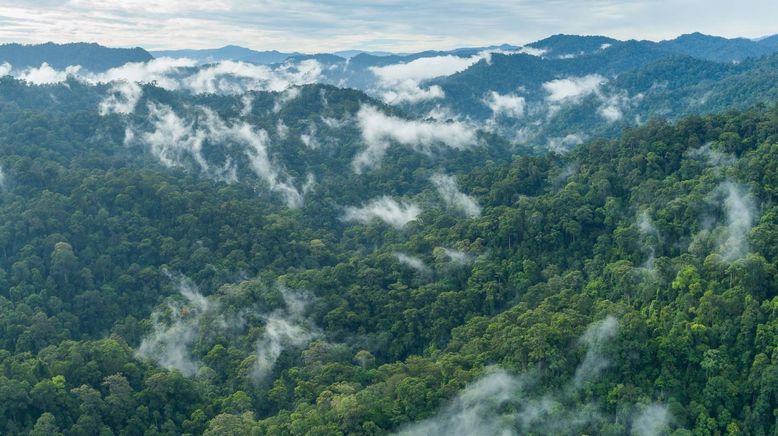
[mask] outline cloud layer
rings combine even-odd
[[[162,88],[173,91],[183,91],[195,94],[226,94],[231,95],[242,94],[248,91],[284,91],[294,86],[315,83],[320,80],[322,68],[318,61],[310,58],[299,62],[289,62],[274,66],[260,65],[236,61],[224,61],[196,67],[196,61],[183,58],[160,58],[145,62],[131,62],[101,73],[86,72],[81,66],[70,66],[63,70],[56,70],[45,63],[39,67],[16,70],[6,64],[1,68],[11,75],[33,84],[45,84],[60,83],[71,77],[90,84],[123,82],[132,83],[152,83]]]
[[[598,92],[601,85],[608,80],[597,74],[579,77],[570,77],[562,79],[558,79],[543,83],[542,87],[547,93],[546,100],[553,103],[570,102],[576,102],[589,95]]]

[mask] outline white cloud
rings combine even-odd
[[[143,93],[141,86],[133,82],[115,82],[113,86],[108,90],[109,94],[99,103],[99,114],[104,116],[111,113],[124,114],[129,114],[133,113]]]
[[[399,202],[387,196],[384,196],[373,200],[366,205],[359,207],[346,207],[343,221],[356,221],[366,223],[375,219],[379,219],[389,225],[396,228],[402,228],[412,221],[416,220],[421,211],[419,207],[413,203]]]
[[[583,134],[569,134],[564,137],[550,138],[548,141],[547,148],[557,153],[565,153],[575,146],[582,144],[584,142],[585,138]]]
[[[389,147],[394,143],[410,147],[416,151],[431,154],[433,145],[442,145],[458,149],[463,149],[477,142],[477,137],[473,129],[460,122],[428,122],[409,120],[387,115],[372,106],[362,106],[357,115],[358,122],[366,148],[355,157],[352,163],[354,170],[360,174],[364,169],[374,167],[379,165]]]
[[[317,82],[321,73],[321,66],[316,60],[310,59],[295,63],[287,63],[277,66],[256,65],[244,62],[224,61],[203,66],[196,66],[196,61],[183,58],[159,58],[146,62],[133,62],[99,73],[86,72],[79,66],[70,66],[63,70],[56,70],[45,63],[39,67],[13,72],[14,76],[34,84],[47,84],[64,82],[69,76],[90,84],[120,82],[143,83],[152,83],[164,89],[175,91],[182,90],[196,94],[242,94],[248,91],[284,91],[292,87]]]
[[[307,84],[316,82],[321,72],[321,65],[315,60],[309,59],[296,64],[286,63],[276,67],[265,66],[233,61],[224,61],[199,68],[196,73],[181,80],[184,87],[194,93],[241,94],[247,91],[259,90],[266,91],[283,91],[293,86]]]
[[[546,51],[527,47],[516,50],[509,50],[497,49],[485,50],[467,58],[454,55],[447,55],[418,58],[408,62],[368,68],[378,79],[376,92],[387,104],[416,103],[423,101],[444,98],[445,94],[442,88],[437,85],[423,87],[422,83],[427,80],[448,76],[465,70],[482,60],[491,63],[493,53],[508,55],[522,53],[539,56]]]
[[[144,62],[131,62],[108,70],[103,73],[96,74],[88,73],[76,76],[81,80],[91,83],[107,83],[119,81],[138,83],[154,83],[158,86],[170,90],[177,90],[181,88],[179,77],[184,74],[185,69],[196,65],[196,61],[188,59],[182,58],[175,59],[171,58],[159,58]]]
[[[44,62],[39,68],[29,68],[15,74],[16,77],[27,82],[37,85],[59,83],[64,81],[70,76],[75,76],[81,68],[77,66],[71,66],[62,71],[53,69],[49,64]]]
[[[451,176],[443,174],[435,174],[430,179],[437,189],[439,194],[446,204],[450,207],[456,208],[465,214],[468,218],[474,218],[480,216],[481,212],[481,208],[478,204],[475,199],[461,192],[458,187],[455,178]]]
[[[379,93],[381,99],[388,104],[395,104],[408,103],[413,104],[429,100],[445,98],[445,93],[440,86],[434,85],[427,88],[420,87],[419,84],[411,80],[407,80],[395,84],[389,89],[384,90]]]
[[[418,58],[409,62],[378,67],[371,67],[370,71],[377,77],[379,89],[378,93],[384,101],[390,104],[409,103],[417,103],[421,101],[441,98],[445,97],[443,89],[437,85],[426,88],[421,88],[421,82],[434,78],[451,75],[464,70],[481,60],[490,55],[486,53],[468,57],[462,57],[451,55]]]
[[[619,107],[614,105],[607,105],[601,106],[598,110],[598,114],[600,114],[604,119],[610,123],[615,122],[619,120],[623,117],[623,113]]]
[[[576,102],[589,95],[598,92],[601,85],[608,80],[597,74],[593,74],[581,77],[571,77],[549,81],[542,85],[543,89],[548,93],[546,100],[553,103],[568,102]]]
[[[530,46],[524,46],[517,52],[521,53],[526,54],[533,56],[540,57],[544,56],[547,52],[547,50],[545,49],[532,47]]]
[[[598,110],[598,114],[608,122],[611,123],[621,120],[624,116],[623,111],[630,108],[643,99],[644,95],[640,93],[631,98],[628,95],[625,90],[620,92],[615,92],[610,95],[598,95],[602,103]]]
[[[387,85],[391,85],[404,82],[410,80],[417,83],[426,80],[438,77],[447,76],[463,71],[472,65],[483,59],[483,56],[462,57],[451,55],[428,57],[422,57],[406,63],[395,64],[379,67],[371,67],[370,69],[380,82]]]
[[[406,0],[391,2],[315,2],[295,0],[285,3],[251,2],[232,0],[207,1],[203,3],[131,0],[125,4],[117,1],[35,1],[1,0],[4,25],[0,29],[0,37],[6,41],[34,42],[53,41],[96,41],[115,46],[141,46],[155,48],[199,48],[220,46],[237,41],[252,41],[258,49],[297,50],[307,52],[335,51],[353,47],[369,50],[392,50],[407,52],[470,45],[486,45],[499,41],[516,39],[519,28],[523,39],[529,41],[557,33],[586,34],[605,34],[624,39],[666,39],[688,31],[690,21],[696,23],[699,31],[728,36],[757,36],[775,33],[774,18],[778,12],[778,7],[773,0],[752,0],[747,8],[731,8],[731,2],[712,0],[704,8],[689,7],[688,1],[674,0],[663,2],[599,2],[595,4],[569,0],[548,3],[535,0],[516,2],[491,2],[464,0],[445,4],[412,2]]]
[[[483,101],[491,110],[493,112],[493,116],[496,117],[503,115],[510,118],[522,118],[525,113],[525,106],[526,106],[524,97],[513,94],[502,95],[494,91],[492,91]]]
[[[0,65],[0,77],[6,76],[10,74],[13,68],[12,67],[10,63],[5,62],[1,64]]]

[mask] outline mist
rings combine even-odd
[[[387,196],[384,196],[373,200],[361,207],[346,207],[345,212],[342,218],[345,221],[354,221],[365,223],[378,219],[395,228],[400,229],[404,227],[409,223],[416,220],[421,212],[421,209],[413,203],[403,201],[399,202]]]
[[[284,349],[291,347],[299,347],[309,342],[321,334],[304,316],[306,308],[311,300],[310,296],[283,288],[281,289],[284,302],[284,306],[263,317],[265,324],[263,333],[256,343],[255,361],[252,369],[251,376],[254,381],[262,381],[271,373],[274,366]]]
[[[268,186],[270,191],[279,194],[290,208],[300,208],[304,201],[304,193],[297,189],[284,169],[272,162],[268,153],[269,137],[265,131],[256,129],[246,122],[228,123],[211,110],[204,107],[197,107],[193,119],[187,120],[177,115],[171,107],[153,102],[148,102],[149,121],[153,131],[139,131],[139,127],[130,127],[124,141],[129,144],[139,142],[149,147],[150,152],[166,167],[185,167],[188,159],[193,160],[202,172],[211,178],[229,183],[237,182],[238,178],[235,163],[242,155],[253,173]],[[206,143],[216,144],[228,153],[238,148],[241,154],[234,156],[229,156],[221,166],[214,167],[203,156],[203,148]]]
[[[193,123],[187,122],[176,114],[170,106],[149,102],[147,106],[149,114],[149,121],[154,130],[133,135],[125,142],[137,139],[148,145],[152,154],[166,167],[183,167],[186,156],[191,157],[203,172],[208,173],[211,169],[202,154],[202,149],[206,136],[205,131],[194,129]]]
[[[60,83],[71,77],[84,83],[91,84],[122,82],[131,83],[152,83],[169,91],[185,91],[195,94],[217,94],[238,95],[250,91],[283,91],[294,86],[315,83],[319,81],[323,69],[316,60],[307,60],[297,63],[288,62],[274,66],[258,65],[237,61],[222,61],[211,64],[198,66],[196,61],[183,58],[159,58],[144,62],[131,62],[108,70],[102,73],[91,73],[76,65],[67,67],[63,70],[57,70],[45,63],[36,68],[29,68],[19,71],[13,70],[11,65],[2,68],[15,77],[36,85]]]
[[[719,250],[724,260],[730,262],[744,257],[749,251],[747,236],[754,224],[758,213],[754,198],[747,187],[727,180],[716,189],[724,195],[723,205],[726,216],[726,228],[720,244]]]
[[[638,214],[637,221],[638,230],[642,237],[641,241],[643,249],[648,252],[648,257],[644,264],[644,268],[650,270],[654,269],[656,245],[660,240],[660,236],[659,232],[655,226],[653,221],[647,210],[643,210]]]
[[[417,103],[421,101],[446,97],[443,91],[438,85],[424,88],[420,85],[422,81],[438,77],[450,75],[464,70],[483,58],[478,56],[468,57],[462,57],[451,55],[446,56],[426,57],[419,58],[406,63],[395,64],[379,67],[372,67],[368,69],[377,77],[378,95],[388,104],[411,103]]]
[[[431,269],[425,264],[423,260],[415,256],[400,252],[395,252],[394,255],[398,261],[402,264],[407,266],[423,274],[427,274],[431,272]]]
[[[234,124],[227,124],[213,112],[206,110],[206,126],[211,140],[223,143],[236,143],[243,146],[251,169],[259,179],[264,181],[272,192],[280,193],[289,208],[298,208],[302,206],[304,201],[303,193],[295,188],[283,169],[279,169],[272,163],[268,154],[268,145],[270,141],[268,134],[263,130],[258,130],[246,122],[241,122]]]
[[[56,70],[44,62],[40,67],[27,69],[17,75],[17,78],[30,83],[37,85],[53,84],[63,82],[69,77],[77,75],[80,69],[80,66],[74,66],[68,67],[64,70]]]
[[[474,218],[480,216],[481,212],[481,208],[478,204],[475,199],[461,192],[458,188],[455,177],[439,173],[431,176],[430,180],[436,187],[439,194],[448,207],[458,210],[469,218]]]
[[[99,104],[99,113],[103,116],[113,113],[126,115],[134,112],[137,105],[143,94],[141,86],[133,82],[115,82],[109,90],[107,95]]]
[[[586,382],[595,380],[602,370],[608,367],[610,363],[609,359],[603,355],[605,345],[609,343],[616,335],[619,327],[618,321],[614,316],[609,316],[598,322],[591,324],[580,338],[579,342],[587,346],[587,352],[584,359],[576,370],[574,382],[576,387],[580,387]]]
[[[483,103],[492,111],[494,119],[503,116],[509,118],[519,119],[524,117],[526,104],[525,98],[514,94],[509,94],[503,95],[493,91],[484,98]]]
[[[577,369],[573,380],[558,389],[543,386],[540,379],[531,373],[514,375],[499,367],[488,367],[484,374],[467,386],[432,417],[403,427],[395,434],[403,436],[413,436],[444,435],[448,436],[546,434],[595,434],[608,425],[610,432],[627,433],[643,436],[659,435],[668,430],[671,418],[666,406],[658,403],[642,404],[620,404],[619,412],[627,415],[626,422],[602,411],[599,401],[581,404],[579,376],[585,373],[592,382],[604,367],[601,363],[606,359],[602,354],[606,345],[612,341],[618,331],[618,321],[611,315],[602,320],[590,324],[577,342],[587,347],[587,353]]]
[[[286,90],[279,95],[274,102],[273,113],[278,113],[290,102],[297,98],[301,95],[301,89],[298,87],[293,87]]]
[[[203,364],[192,356],[190,350],[200,334],[202,316],[211,310],[216,306],[200,293],[198,288],[190,280],[183,276],[166,273],[175,286],[184,301],[174,300],[169,301],[165,310],[153,312],[151,317],[152,325],[152,332],[142,339],[141,343],[135,353],[137,357],[154,361],[159,366],[170,370],[174,369],[178,370],[185,376],[189,377],[194,376]]]
[[[543,89],[547,92],[546,100],[553,103],[568,102],[577,102],[587,96],[598,92],[601,86],[608,81],[604,77],[597,74],[593,74],[581,77],[570,77],[563,79],[557,79],[542,84]]]
[[[457,149],[463,149],[478,142],[475,130],[460,122],[431,122],[412,120],[407,120],[385,114],[374,107],[365,105],[361,107],[357,115],[357,119],[366,148],[359,152],[352,162],[353,169],[356,173],[360,173],[367,169],[379,166],[389,147],[394,143],[411,148],[415,151],[427,154],[432,154],[432,146],[445,146]]]
[[[639,414],[632,422],[631,433],[636,436],[657,436],[669,433],[669,429],[671,417],[667,406],[662,404],[650,404],[643,407]]]
[[[546,146],[549,150],[557,153],[562,154],[569,152],[573,148],[578,145],[583,144],[585,137],[583,134],[578,133],[576,134],[569,134],[564,137],[560,137],[550,138]]]
[[[447,262],[454,265],[461,266],[468,265],[474,262],[474,257],[468,253],[463,251],[444,247],[437,247],[432,251],[436,259],[441,262]]]
[[[512,428],[516,420],[516,416],[510,413],[500,411],[515,403],[517,393],[522,383],[519,379],[510,375],[502,369],[495,369],[492,373],[484,376],[467,387],[448,405],[436,417],[406,427],[395,434],[399,436],[432,435],[466,436],[477,435],[510,435],[516,433]]]
[[[713,143],[707,143],[702,146],[689,152],[689,156],[696,158],[704,158],[707,164],[713,167],[725,167],[734,164],[737,160],[735,156],[731,154],[722,152],[713,148]]]

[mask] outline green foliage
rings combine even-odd
[[[655,120],[614,140],[593,140],[567,155],[508,155],[502,142],[436,160],[393,147],[378,172],[358,176],[347,168],[360,139],[347,129],[333,137],[343,141],[306,154],[286,142],[273,151],[298,176],[319,159],[316,175],[322,181],[301,210],[286,209],[254,179],[227,185],[181,169],[163,169],[147,156],[120,143],[120,117],[98,117],[93,109],[75,113],[22,109],[9,97],[0,119],[0,162],[8,180],[0,195],[0,430],[7,434],[382,434],[428,417],[493,365],[533,378],[537,392],[564,392],[589,352],[579,339],[591,323],[612,316],[618,319],[619,333],[604,347],[610,364],[571,396],[569,408],[597,403],[604,418],[588,431],[615,434],[626,432],[631,406],[656,402],[667,404],[676,434],[775,434],[778,391],[777,198],[778,110],[759,107],[747,111],[685,118],[674,124]],[[355,224],[341,221],[342,207],[385,193],[410,197],[425,207],[419,219],[398,231],[378,222]],[[352,115],[362,94],[313,85],[285,109],[291,129],[318,110]],[[188,358],[197,364],[191,375],[137,353],[142,342],[178,321]],[[482,216],[466,220],[441,205],[426,179],[441,166],[457,173],[461,190],[475,196],[483,209]],[[733,233],[722,186],[730,182],[751,195],[754,218],[741,234],[746,251],[729,257],[723,245]],[[264,378],[255,374],[261,348],[285,326],[280,319],[301,328],[292,331],[307,338],[281,347]],[[218,96],[186,97],[146,87],[151,96],[183,110],[195,100],[227,115],[237,100]],[[188,276],[202,294],[181,295],[172,275]],[[397,252],[417,257],[427,269],[415,269],[397,259]],[[271,115],[253,115],[252,123],[269,129],[277,120]],[[257,107],[270,109],[274,96],[257,93]],[[315,107],[323,89],[329,97],[329,109]],[[294,310],[289,294],[310,296]]]

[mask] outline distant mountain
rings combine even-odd
[[[542,57],[520,54],[509,55],[493,54],[489,62],[481,61],[458,73],[422,82],[422,89],[438,88],[444,97],[397,104],[404,111],[422,116],[441,112],[441,108],[454,116],[493,126],[501,135],[514,137],[521,143],[543,147],[562,137],[577,141],[585,137],[617,135],[624,127],[641,123],[658,116],[673,119],[689,114],[714,112],[732,108],[744,108],[761,103],[774,104],[778,101],[778,54],[746,59],[738,63],[707,60],[662,50],[659,44],[640,41],[627,41],[590,55],[581,55],[574,58]]]
[[[374,51],[352,50],[345,50],[343,51],[338,51],[333,53],[334,55],[345,58],[345,59],[349,59],[361,54],[367,54],[373,56],[386,56],[395,55],[399,53],[386,52],[382,51]]]
[[[289,53],[280,52],[275,50],[269,51],[257,51],[244,47],[233,45],[229,45],[224,47],[213,49],[190,49],[174,50],[154,51],[150,52],[156,57],[188,58],[196,60],[201,63],[208,63],[228,60],[249,62],[257,64],[271,64],[280,63],[292,56],[297,56],[301,54],[295,52]]]
[[[747,58],[755,58],[774,53],[778,50],[778,36],[770,37],[757,41],[741,38],[730,39],[721,37],[705,35],[700,33],[692,33],[679,36],[675,39],[658,42],[646,41],[622,41],[602,36],[557,35],[529,44],[530,47],[545,50],[544,57],[557,58],[568,58],[592,54],[602,50],[628,43],[639,43],[645,46],[668,53],[691,56],[700,59],[721,62],[741,61]]]
[[[459,73],[429,81],[427,85],[439,85],[445,93],[447,102],[456,112],[477,118],[487,118],[493,114],[483,102],[484,97],[493,92],[504,94],[516,93],[521,88],[520,95],[528,101],[542,101],[547,95],[543,85],[553,80],[571,77],[582,77],[590,75],[599,75],[606,78],[639,68],[668,57],[667,53],[661,51],[650,45],[637,41],[629,41],[616,44],[606,50],[602,50],[590,55],[582,55],[572,58],[542,57],[523,54],[505,55],[497,54],[493,55],[490,62],[479,62]],[[428,110],[439,102],[431,101],[422,110]],[[572,47],[569,43],[560,47]]]
[[[778,34],[770,36],[758,40],[757,43],[761,46],[766,47],[769,49],[773,50],[778,51]]]
[[[606,49],[613,45],[622,42],[612,38],[601,36],[585,36],[558,34],[530,44],[528,46],[538,49],[544,50],[546,56],[553,57],[570,57],[594,53],[601,50]]]
[[[696,58],[721,62],[738,61],[751,57],[760,57],[775,52],[778,47],[758,42],[744,38],[738,38],[730,39],[714,36],[705,35],[697,32],[680,36],[672,40],[662,41],[656,44],[661,49],[670,52],[692,56]]]
[[[299,62],[309,60],[314,60],[326,65],[338,64],[346,62],[345,58],[333,54],[324,53],[320,54],[314,54],[310,55],[306,54],[300,54],[288,57],[291,62]]]
[[[92,72],[101,72],[131,62],[144,62],[153,59],[152,55],[141,48],[126,49],[122,48],[109,48],[93,43],[78,43],[62,44],[48,43],[36,45],[25,45],[13,43],[0,45],[0,64],[8,62],[14,69],[20,69],[32,67],[38,67],[44,62],[56,69],[63,69],[72,65],[79,65]]]

